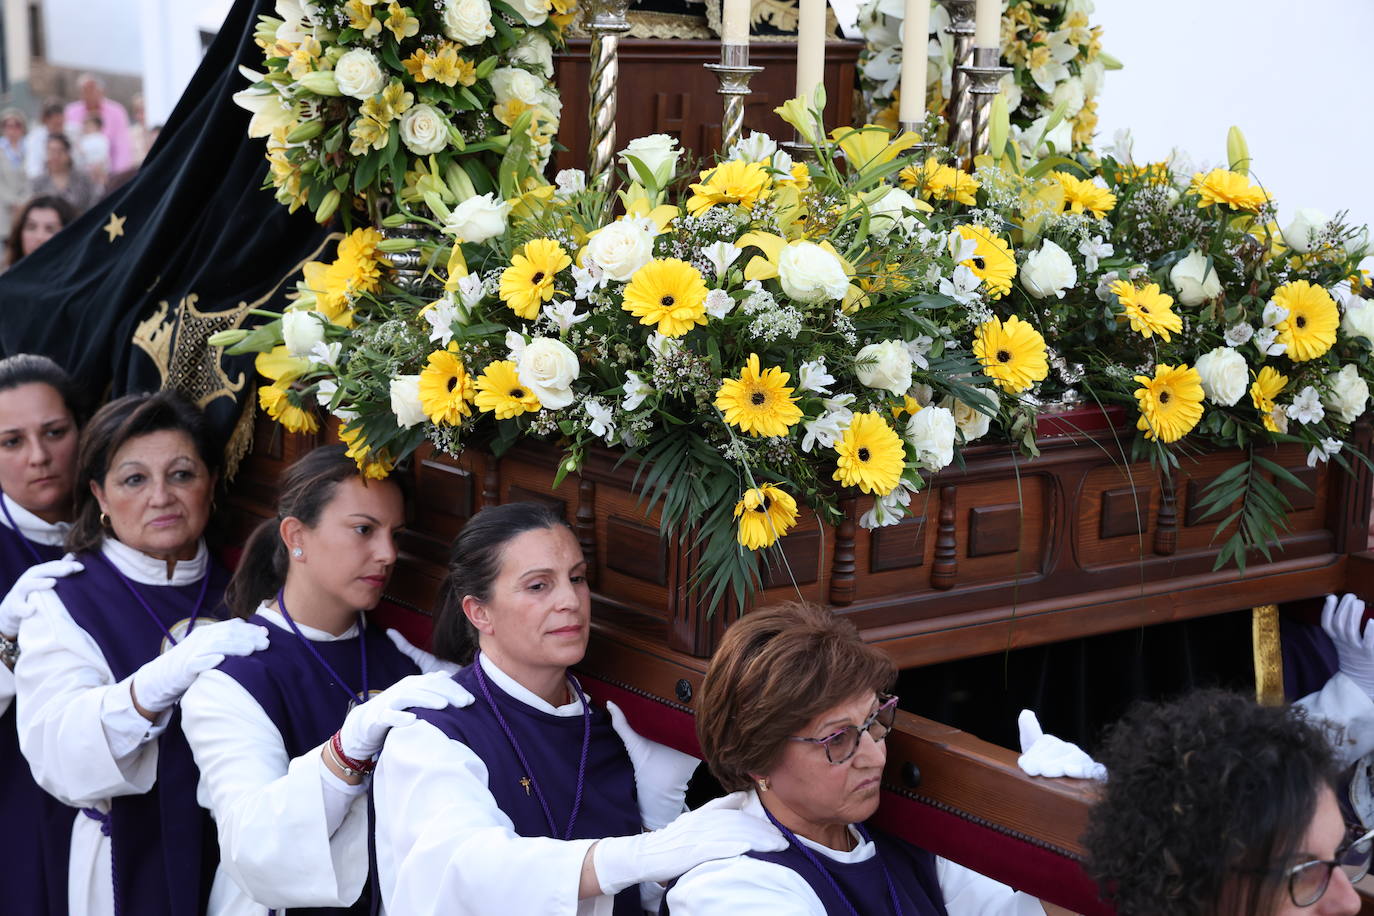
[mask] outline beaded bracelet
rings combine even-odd
[[[337,764],[350,776],[364,776],[371,772],[376,764],[376,760],[358,760],[350,757],[344,753],[339,732],[335,732],[331,737],[328,745],[331,753],[334,757]]]

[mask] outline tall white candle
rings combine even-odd
[[[931,5],[930,0],[905,0],[905,11],[903,29],[903,55],[901,72],[899,120],[905,122],[921,121],[924,117],[926,101],[927,53]]]
[[[1000,37],[1002,4],[1001,0],[976,0],[975,11],[975,31],[974,46],[985,48],[1000,48]]]
[[[823,82],[826,0],[800,0],[796,83],[795,90],[796,96],[808,102],[812,99],[815,88]]]
[[[748,44],[750,33],[750,0],[724,0],[724,6],[722,20],[721,39],[724,44]]]

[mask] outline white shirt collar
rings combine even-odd
[[[479,660],[482,670],[498,688],[513,698],[542,712],[561,717],[581,716],[583,712],[582,702],[575,695],[571,703],[556,707],[546,701],[523,686],[500,669],[485,653],[480,653]]]
[[[848,829],[856,844],[852,851],[839,851],[815,842],[798,834],[797,839],[809,849],[841,864],[849,864],[867,861],[877,852],[872,841],[864,841],[854,826],[850,825]],[[755,790],[750,790],[740,810],[765,821],[769,820],[767,813]]]
[[[309,626],[298,621],[294,621],[297,627],[305,638],[312,641],[328,642],[350,639],[358,635],[358,623],[354,623],[344,632],[336,636],[324,630]],[[270,607],[269,602],[263,601],[255,612],[271,623],[283,630],[290,631],[290,627],[283,615]]]
[[[35,543],[51,546],[61,546],[71,525],[66,522],[49,523],[31,513],[5,494],[0,493],[0,496],[13,519],[18,534]],[[10,527],[8,519],[0,512],[0,525]]]
[[[126,545],[111,536],[105,536],[101,548],[101,554],[129,579],[142,584],[157,586],[184,586],[199,581],[207,571],[209,556],[203,538],[199,543],[196,555],[193,559],[176,562],[172,575],[168,578],[166,560],[152,557]]]

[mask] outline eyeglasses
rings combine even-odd
[[[879,695],[880,706],[860,725],[849,725],[829,736],[822,738],[789,737],[789,740],[818,744],[824,747],[828,761],[836,765],[845,763],[857,752],[862,733],[866,731],[875,742],[883,742],[892,729],[895,721],[898,698],[894,696]]]
[[[1288,870],[1288,891],[1293,904],[1298,907],[1308,907],[1319,901],[1328,889],[1333,870],[1339,866],[1352,884],[1361,880],[1370,871],[1371,855],[1374,851],[1374,829],[1337,849],[1336,858],[1329,860],[1313,860],[1299,864]]]

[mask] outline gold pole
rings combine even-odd
[[[1257,702],[1263,705],[1277,706],[1285,703],[1278,605],[1270,604],[1252,608],[1253,651]]]

